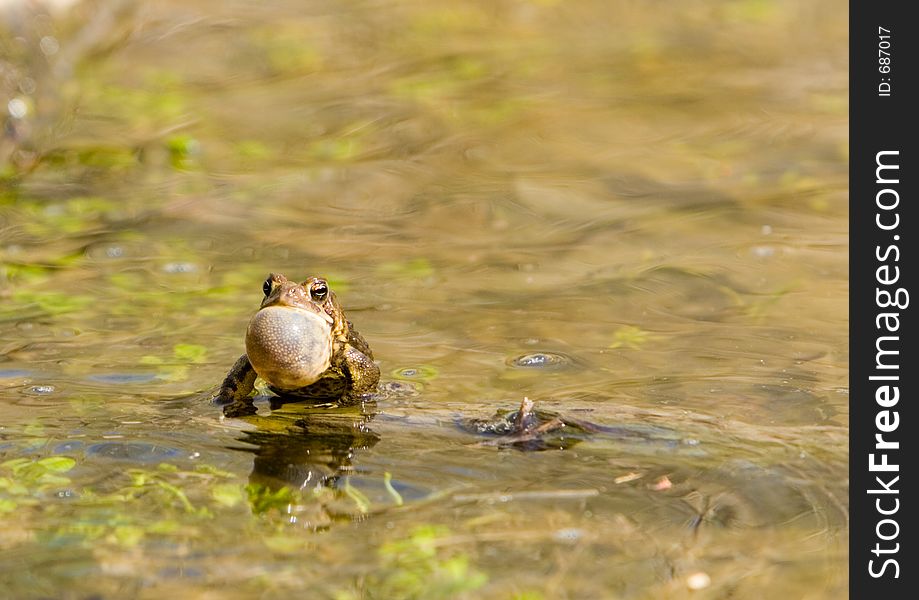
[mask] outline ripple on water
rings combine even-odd
[[[53,454],[71,454],[83,451],[85,444],[81,441],[68,441],[57,444],[53,450]]]
[[[152,373],[111,373],[107,374],[97,374],[88,376],[87,379],[94,382],[113,384],[147,383],[156,380],[157,376]]]
[[[400,368],[392,371],[391,375],[399,380],[419,381],[424,382],[434,380],[438,375],[438,371],[435,367],[427,365]]]
[[[399,505],[403,503],[423,500],[430,497],[432,490],[419,485],[400,480],[383,478],[371,476],[352,475],[346,481],[343,477],[335,483],[335,487],[341,489],[347,486],[357,487],[374,505],[381,506],[395,504]]]
[[[56,406],[61,402],[61,398],[55,386],[50,384],[38,384],[34,385],[28,385],[20,389],[20,395],[16,402],[17,405],[22,406],[43,407],[48,406]]]
[[[0,379],[15,379],[29,377],[33,375],[33,372],[31,371],[20,369],[0,369]]]
[[[55,387],[52,385],[35,385],[28,388],[28,393],[39,395],[49,395],[55,392]]]
[[[91,445],[87,449],[87,455],[99,457],[111,460],[133,462],[153,463],[172,458],[180,457],[184,454],[180,449],[155,444],[140,442],[103,442]]]
[[[20,390],[19,397],[14,401],[15,405],[22,407],[30,407],[35,409],[50,408],[57,409],[61,404],[62,398],[59,394],[53,393],[41,393],[33,391],[29,388]]]
[[[422,385],[417,382],[392,380],[394,381],[384,381],[379,384],[378,388],[380,393],[387,398],[396,397],[407,397],[419,395],[422,389]]]

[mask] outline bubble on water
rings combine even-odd
[[[392,376],[398,379],[406,380],[429,381],[434,379],[438,376],[438,371],[435,367],[424,365],[416,367],[406,367],[397,369],[391,372]]]
[[[688,576],[686,582],[687,586],[692,590],[699,590],[708,587],[711,583],[711,578],[707,573],[701,572],[697,572]]]
[[[550,369],[563,368],[572,364],[572,360],[568,357],[562,354],[547,352],[536,352],[534,353],[529,353],[509,359],[507,362],[510,366],[529,369]]]
[[[553,535],[553,537],[556,541],[563,542],[575,542],[579,540],[583,537],[583,530],[576,528],[566,528],[557,530]]]
[[[174,262],[165,264],[162,268],[163,271],[170,274],[174,274],[191,273],[196,271],[197,267],[194,263],[186,262]]]
[[[34,93],[37,86],[35,80],[29,77],[24,77],[19,83],[19,88],[22,93],[26,95],[30,95]]]
[[[7,105],[8,113],[14,118],[19,119],[24,118],[28,113],[28,106],[25,100],[21,98],[12,98]]]
[[[44,395],[50,394],[55,391],[55,387],[52,385],[38,385],[30,387],[30,390],[32,393]]]
[[[47,56],[51,56],[57,53],[60,49],[60,43],[54,36],[45,36],[40,39],[39,45],[42,52]]]

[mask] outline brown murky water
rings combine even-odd
[[[4,6],[0,88],[6,122],[0,163],[0,589],[10,598],[682,598],[837,598],[847,593],[847,5],[746,0],[665,4],[650,1],[352,2],[196,2],[100,3],[36,18]],[[269,271],[330,276],[352,321],[371,343],[384,375],[384,393],[361,411],[288,405],[273,411],[264,395],[257,418],[226,421],[207,399],[243,348],[243,333]],[[516,408],[525,396],[545,410],[593,425],[554,432],[540,443],[505,447],[468,424]]]

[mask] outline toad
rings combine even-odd
[[[311,277],[300,283],[289,281],[284,275],[271,273],[264,283],[262,304],[249,323],[246,334],[246,353],[236,361],[221,386],[215,400],[226,405],[223,412],[230,416],[256,413],[250,396],[258,377],[264,380],[272,391],[285,399],[339,402],[343,404],[354,404],[376,388],[381,373],[368,344],[347,319],[335,295],[324,278]]]

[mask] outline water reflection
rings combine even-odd
[[[238,440],[246,445],[231,448],[253,454],[253,464],[249,479],[249,498],[254,512],[261,512],[269,508],[264,501],[273,494],[279,498],[288,498],[278,494],[288,488],[304,493],[290,499],[297,507],[281,507],[287,510],[311,511],[310,526],[328,525],[327,505],[331,499],[342,495],[338,490],[341,478],[353,474],[356,455],[373,447],[381,438],[368,426],[376,413],[370,405],[334,409],[293,404],[282,404],[279,399],[273,398],[271,404],[272,414],[268,416],[250,416],[241,418],[256,428],[242,433]],[[324,493],[333,490],[331,495]]]

